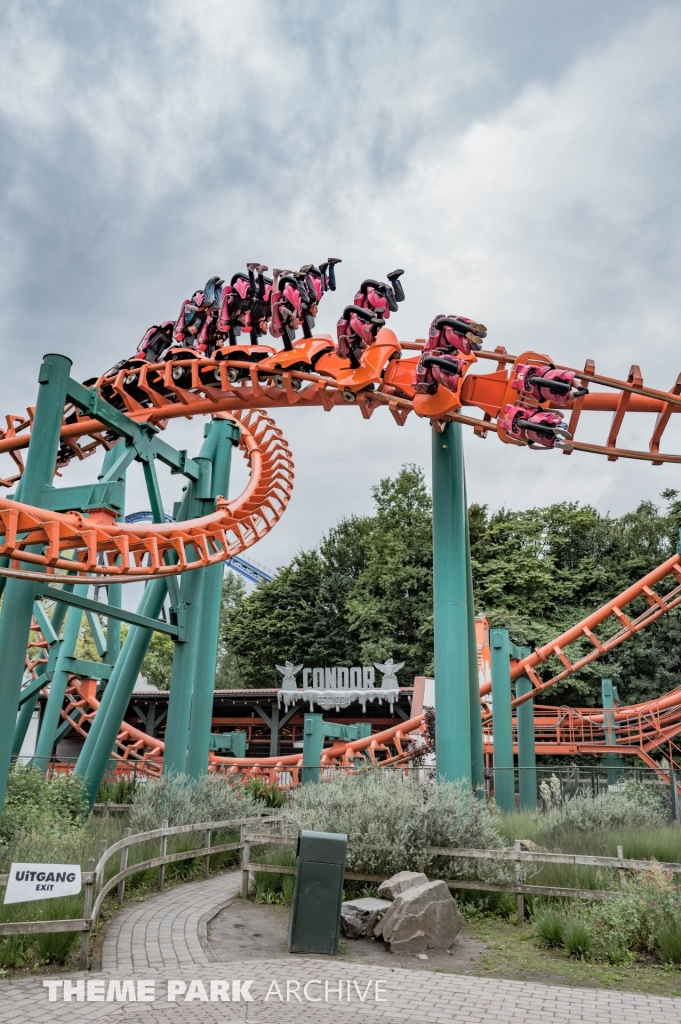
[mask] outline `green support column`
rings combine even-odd
[[[433,482],[433,548],[436,743],[437,775],[444,781],[464,780],[470,786],[472,767],[469,656],[469,625],[466,544],[467,517],[462,432],[460,423],[449,422],[441,434],[433,428],[432,439]]]
[[[466,498],[466,538],[465,536],[468,618],[468,657],[471,749],[471,775],[473,791],[483,798],[485,793],[484,760],[480,696],[480,686],[475,618],[475,610],[472,573],[467,497]]]
[[[277,757],[279,753],[279,706],[276,702],[272,704],[270,711],[271,729],[269,757]]]
[[[515,809],[514,762],[513,755],[511,696],[509,631],[503,627],[490,629],[492,682],[494,765],[494,787],[495,801],[503,813],[513,813]]]
[[[324,723],[322,714],[304,714],[302,784],[317,783],[320,777],[320,764],[324,741]]]
[[[198,778],[207,772],[214,696],[221,601],[222,582],[224,574],[223,562],[203,569],[203,590],[201,631],[195,669],[187,760],[187,774],[193,778]],[[204,511],[211,511],[217,496],[228,496],[232,451],[239,438],[239,428],[230,420],[217,419],[210,422],[208,436],[214,439],[214,449],[210,496],[210,507]]]
[[[35,584],[10,578],[5,588],[0,627],[0,721],[7,725],[0,733],[0,807],[3,803],[10,766],[16,719],[35,596]],[[33,424],[21,489],[21,501],[27,504],[39,506],[43,486],[52,484],[54,474],[71,360],[63,356],[50,354],[45,356],[39,372],[39,387]]]
[[[107,649],[103,660],[114,666],[120,653],[121,621],[114,619],[108,619],[106,632],[107,644]],[[110,479],[117,463],[121,464],[120,459],[124,442],[120,441],[112,448],[106,452],[98,479],[101,481]],[[106,586],[107,596],[107,603],[116,608],[122,608],[123,584],[113,583]],[[114,478],[125,486],[126,482],[126,471],[124,467]],[[124,521],[124,516],[120,516],[120,521]],[[120,564],[120,558],[116,561]]]
[[[84,780],[88,795],[90,806],[94,803],[127,707],[149,646],[152,631],[140,626],[131,626],[104,693],[98,712],[90,729],[74,772]],[[152,618],[158,618],[167,593],[167,581],[162,578],[154,580],[147,585],[139,607],[139,613]]]
[[[164,740],[163,774],[186,772],[187,748],[192,698],[192,683],[195,669],[201,626],[204,570],[199,569],[185,574],[181,582],[181,600],[186,606],[186,626],[185,641],[175,643],[174,648],[167,723]]]
[[[616,746],[616,734],[614,710],[617,699],[617,692],[610,679],[602,678],[601,682],[602,688],[602,699],[604,711],[604,721],[605,741],[608,746]],[[602,756],[602,762],[608,769],[608,785],[615,785],[621,781],[622,773],[617,770],[623,766],[623,760],[621,756],[613,753]]]
[[[68,609],[64,632],[51,683],[47,702],[41,724],[33,762],[45,773],[49,765],[56,733],[61,723],[61,713],[70,673],[66,659],[74,656],[82,620],[83,612],[80,608],[72,607]],[[81,584],[72,589],[76,596],[86,597],[90,586]]]
[[[19,754],[25,738],[28,727],[39,698],[39,690],[32,698],[25,701],[20,708],[16,723],[12,752],[14,757]],[[68,608],[65,604],[56,603],[49,621],[56,636],[58,636],[62,628]],[[68,592],[73,592],[74,586],[67,584],[61,588]],[[43,667],[43,672],[47,670],[47,662]]]
[[[520,810],[524,811],[537,812],[537,784],[534,719],[534,700],[528,700],[516,708],[518,747],[518,762]],[[533,691],[533,685],[527,676],[520,676],[516,681],[516,698]],[[529,647],[522,650],[523,657],[530,653]]]

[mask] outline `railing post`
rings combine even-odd
[[[676,774],[674,769],[670,763],[669,775],[670,779],[670,786],[671,808],[672,821],[677,823],[681,822],[681,819]]]
[[[162,863],[159,867],[158,880],[158,887],[159,891],[162,891],[164,887],[165,865]],[[159,853],[160,857],[165,857],[167,850],[167,837],[164,833],[160,840],[160,849]],[[162,830],[168,829],[168,819],[164,819],[162,822]]]
[[[242,899],[248,899],[250,881],[249,874],[248,865],[250,858],[250,842],[242,840],[245,833],[245,826],[241,826],[241,838],[243,843],[241,863],[242,875]]]
[[[624,867],[618,869],[619,881],[620,888],[622,892],[626,892],[626,875]],[[623,847],[618,845],[617,850],[617,856],[620,861],[623,861]]]
[[[79,970],[87,970],[88,966],[88,959],[89,939],[93,901],[94,877],[85,882],[83,917],[87,924],[87,929],[81,933],[79,964]],[[92,876],[95,868],[95,862],[94,858],[89,858],[87,864],[87,870]]]
[[[127,845],[121,850],[119,870],[122,872],[127,868],[128,864],[129,847]],[[119,881],[117,892],[117,899],[119,906],[123,905],[125,888],[125,880],[124,878]],[[124,837],[125,839],[129,838],[131,831],[130,827],[124,830]]]
[[[514,851],[518,856],[515,865],[515,877],[516,885],[519,886],[523,884],[522,866],[519,857],[521,850],[521,840],[515,840],[514,845]],[[524,895],[522,892],[517,892],[517,914],[520,922],[524,921],[525,914]]]
[[[99,863],[106,852],[108,844],[106,839],[101,839],[99,848],[98,865]],[[103,873],[104,869],[102,866],[101,872],[102,873],[98,872],[97,877],[95,881],[98,887],[103,884]]]
[[[204,877],[208,879],[210,872],[210,853],[205,855],[204,866]],[[205,830],[204,839],[204,846],[209,849],[211,845],[212,830],[209,828]]]

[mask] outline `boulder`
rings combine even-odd
[[[520,840],[520,850],[526,852],[547,852],[547,848],[539,845],[534,842],[530,840]]]
[[[457,905],[444,881],[433,881],[410,888],[397,896],[374,929],[374,935],[384,940],[392,952],[423,952],[429,948],[449,948],[455,940],[463,924]]]
[[[401,871],[379,885],[378,894],[381,899],[394,900],[398,895],[407,890],[416,886],[424,884],[428,881],[427,876],[423,872],[405,871]]]
[[[392,904],[388,900],[372,898],[362,898],[354,900],[343,902],[341,906],[341,930],[344,936],[353,939],[359,938],[365,931],[368,936],[372,934],[378,920],[379,915],[387,910]]]

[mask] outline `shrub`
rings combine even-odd
[[[582,958],[586,958],[590,955],[593,945],[591,933],[587,922],[580,918],[572,918],[565,922],[562,929],[562,938],[563,944],[566,950],[570,955]]]
[[[36,833],[45,836],[58,836],[80,828],[87,817],[88,809],[85,787],[79,778],[65,774],[59,774],[49,779],[45,778],[38,768],[15,762],[9,775],[0,828],[0,841],[7,844],[20,834]]]
[[[78,932],[59,932],[57,933],[41,933],[36,936],[36,944],[39,956],[42,961],[48,963],[61,963],[65,962],[78,937]]]
[[[149,831],[160,828],[163,820],[167,819],[170,826],[195,823],[252,817],[264,812],[263,804],[254,800],[242,783],[233,781],[224,775],[208,774],[197,780],[193,780],[184,775],[168,774],[139,786],[134,796],[130,817],[130,825],[133,833]]]
[[[295,881],[294,875],[265,872],[254,872],[255,898],[257,902],[290,904],[292,900]],[[293,849],[280,845],[273,845],[257,856],[259,863],[286,866],[295,866],[295,855]]]
[[[540,837],[549,840],[556,838],[561,832],[569,831],[587,833],[620,829],[627,827],[654,828],[662,826],[665,822],[659,800],[643,786],[636,786],[634,794],[629,786],[622,791],[606,791],[594,797],[576,796],[567,799],[560,803],[553,803],[544,814],[538,815],[536,819]]]
[[[267,807],[272,808],[280,808],[286,806],[288,802],[286,793],[275,785],[271,785],[262,779],[256,778],[250,778],[246,784],[246,791],[253,799],[262,803]]]
[[[543,945],[552,948],[558,947],[563,945],[563,935],[565,924],[564,920],[553,908],[545,908],[537,913],[534,918],[534,924],[539,938]]]
[[[136,779],[125,776],[118,777],[111,775],[104,778],[99,789],[96,802],[101,803],[105,803],[109,801],[114,804],[123,804],[132,803],[135,794],[139,786]]]
[[[0,943],[0,966],[3,968],[12,968],[18,965],[23,957],[27,942],[27,937],[20,935],[11,935],[4,939]]]
[[[624,962],[630,952],[652,953],[660,956],[660,937],[671,922],[678,920],[681,910],[681,895],[672,875],[667,875],[658,867],[628,878],[625,891],[617,894],[614,899],[600,902],[584,908],[581,915],[588,919],[596,948],[603,951],[607,958],[615,962]]]
[[[426,853],[427,846],[487,848],[501,848],[503,844],[497,826],[497,814],[459,783],[426,784],[414,773],[408,775],[392,770],[370,769],[355,775],[337,774],[312,785],[302,787],[294,793],[289,814],[297,828],[346,833],[353,846],[347,857],[347,868],[352,871],[387,876],[404,869],[420,870],[446,877],[455,873],[475,871],[479,862],[471,863],[458,861],[456,870],[450,857],[437,858]]]
[[[681,918],[675,918],[661,928],[658,933],[656,939],[656,945],[659,957],[665,963],[681,964]]]

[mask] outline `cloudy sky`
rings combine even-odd
[[[2,413],[21,413],[33,401],[40,356],[50,350],[68,353],[80,380],[98,373],[133,350],[148,324],[176,316],[182,300],[215,272],[226,278],[251,260],[289,267],[338,255],[339,291],[322,303],[318,327],[329,332],[362,278],[404,266],[407,300],[392,323],[403,340],[423,335],[435,313],[466,314],[488,324],[490,342],[516,352],[534,348],[577,367],[590,355],[602,373],[625,377],[634,362],[652,386],[669,387],[681,369],[678,337],[681,314],[678,175],[681,12],[680,4],[639,0],[499,0],[415,3],[404,0],[268,0],[237,3],[232,0],[5,0],[0,13],[1,351],[0,397]],[[408,461],[430,468],[430,428],[413,417],[400,429],[384,411],[365,423],[356,409],[278,413],[296,459],[295,495],[282,522],[252,554],[273,567],[314,542],[342,515],[371,510],[370,486]],[[468,436],[465,442],[470,500],[518,508],[562,500],[587,501],[618,514],[681,480],[680,470],[586,456],[520,450]],[[168,439],[195,452],[201,424],[171,426]],[[622,434],[622,442],[646,447],[653,423],[643,415]],[[605,442],[609,416],[595,416],[585,436]],[[129,508],[146,505],[138,477],[132,473]],[[73,481],[95,478],[94,459],[69,473]],[[672,426],[664,449],[681,451],[681,430]],[[168,507],[177,495],[174,479],[166,489]]]

